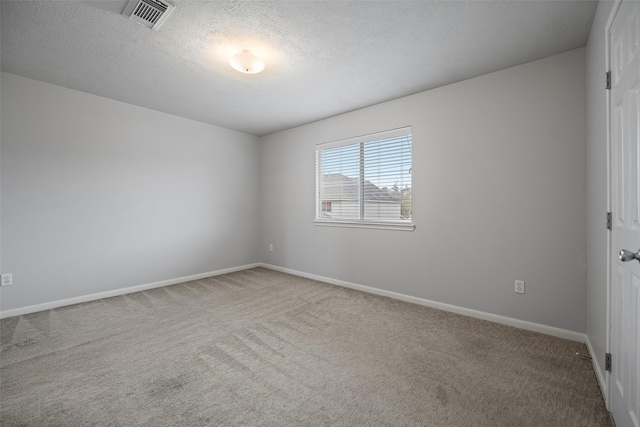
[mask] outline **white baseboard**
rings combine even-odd
[[[199,274],[140,285],[92,294],[40,304],[13,309],[0,311],[0,318],[7,318],[46,310],[81,303],[88,302],[111,297],[124,295],[141,291],[187,282],[248,269],[260,266],[259,262],[242,266],[213,271]]]
[[[512,318],[456,306],[362,285],[281,267],[264,263],[256,263],[162,281],[87,295],[8,310],[0,311],[0,318],[7,318],[70,305],[98,300],[171,285],[234,272],[261,266],[270,269],[335,285],[358,290],[391,298],[434,308],[484,320],[571,340],[589,344],[585,334]],[[602,375],[597,364],[594,364],[601,387],[604,383]],[[593,352],[591,347],[588,351]]]
[[[358,290],[373,294],[384,296],[403,301],[417,304],[476,318],[527,330],[541,333],[574,341],[585,343],[587,340],[586,334],[540,324],[470,309],[429,300],[358,284],[316,275],[263,263],[259,263],[262,267],[327,283],[344,287]]]
[[[604,399],[608,406],[608,390],[607,386],[606,377],[603,372],[600,365],[597,361],[597,357],[590,341],[588,335],[586,335],[586,344],[590,357],[591,355],[593,368],[595,372],[598,383]]]

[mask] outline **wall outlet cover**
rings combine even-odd
[[[10,273],[6,273],[8,274],[2,274],[1,277],[1,286],[11,286],[12,284],[12,274]]]

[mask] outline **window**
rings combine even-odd
[[[412,136],[410,127],[398,129],[322,144],[316,145],[316,214],[315,225],[325,225],[413,230],[411,197],[412,191]]]

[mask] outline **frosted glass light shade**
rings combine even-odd
[[[246,50],[232,56],[230,59],[230,63],[233,68],[240,72],[247,74],[255,74],[260,72],[264,70],[265,66],[264,62],[259,58],[248,51]]]

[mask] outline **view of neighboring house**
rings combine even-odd
[[[322,180],[321,194],[322,206],[322,217],[328,219],[358,219],[360,214],[359,207],[358,178],[352,178],[338,173],[323,175]],[[402,201],[402,194],[398,191],[393,192],[387,189],[382,189],[365,179],[364,184],[364,219],[374,221],[391,218],[404,219],[401,213]]]

